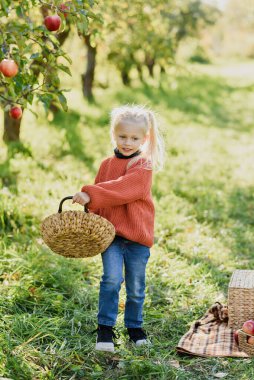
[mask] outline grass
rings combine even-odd
[[[197,65],[189,66],[189,72],[171,72],[160,82],[153,80],[148,87],[135,81],[132,89],[123,88],[119,82],[104,90],[96,88],[96,103],[89,104],[82,100],[78,85],[68,94],[70,109],[67,114],[61,113],[52,121],[47,120],[41,111],[37,120],[26,112],[22,127],[22,146],[8,149],[0,142],[0,206],[1,254],[0,279],[1,283],[0,302],[0,376],[18,380],[130,379],[191,380],[216,379],[216,374],[223,371],[226,379],[248,380],[254,377],[253,360],[226,358],[194,358],[176,355],[175,346],[194,320],[200,317],[214,301],[226,302],[227,288],[232,271],[236,268],[252,268],[254,263],[254,201],[253,164],[254,135],[253,122],[253,78],[248,74],[240,82],[237,73],[243,66],[239,63],[227,72],[227,65],[201,67]],[[79,190],[83,184],[92,182],[102,158],[112,154],[109,138],[108,115],[112,106],[126,102],[139,102],[148,104],[160,114],[167,148],[167,158],[165,171],[154,176],[153,195],[156,208],[156,241],[149,261],[147,275],[147,293],[144,312],[145,324],[153,342],[151,348],[136,348],[129,346],[123,324],[125,290],[122,288],[117,327],[122,335],[115,355],[94,352],[96,318],[99,284],[102,268],[100,257],[82,260],[65,259],[50,252],[40,239],[39,226],[42,218],[56,211],[60,199]]]

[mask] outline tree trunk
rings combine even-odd
[[[153,77],[154,77],[154,71],[155,59],[148,55],[146,55],[145,59],[145,63],[148,69],[149,73],[150,76]]]
[[[92,90],[93,86],[95,72],[96,60],[96,55],[97,51],[96,47],[91,46],[90,37],[90,35],[86,35],[88,36],[84,36],[84,40],[87,47],[87,64],[86,71],[82,76],[82,83],[83,95],[89,100],[93,100],[93,94]]]
[[[143,66],[139,63],[137,63],[136,66],[138,72],[139,78],[142,83],[144,82],[142,67]]]
[[[4,114],[4,129],[3,140],[7,143],[14,141],[19,141],[20,135],[20,126],[22,118],[21,118],[17,120],[10,117],[8,111],[5,111]]]
[[[160,74],[164,74],[166,71],[165,67],[162,65],[160,65]]]
[[[129,72],[127,70],[123,69],[122,68],[121,75],[122,81],[125,86],[129,86],[130,85],[130,81]]]

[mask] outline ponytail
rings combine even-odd
[[[165,150],[164,141],[161,135],[160,135],[158,126],[157,121],[153,112],[149,110],[146,112],[148,113],[149,123],[150,124],[149,135],[148,154],[151,158],[152,165],[155,169],[156,171],[160,171],[163,169],[164,165],[164,154]]]

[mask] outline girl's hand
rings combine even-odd
[[[73,197],[72,203],[78,203],[82,205],[83,206],[90,201],[90,197],[87,193],[83,192],[77,192]]]

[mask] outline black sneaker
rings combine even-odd
[[[137,346],[146,345],[151,343],[147,338],[147,336],[145,332],[142,328],[126,328],[128,329],[128,333],[131,341],[134,342]]]
[[[99,324],[96,330],[92,331],[97,332],[97,336],[95,349],[101,351],[115,352],[114,351],[114,345],[113,338],[117,338],[118,337],[113,330],[113,326],[101,325]]]

